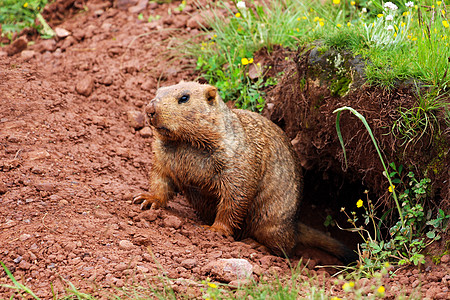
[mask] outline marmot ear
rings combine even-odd
[[[213,104],[217,96],[217,88],[213,86],[208,86],[206,89],[205,93],[205,97],[207,101],[209,104]]]

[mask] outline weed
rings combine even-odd
[[[48,2],[47,0],[18,0],[20,1],[12,0],[0,0],[0,24],[2,24],[2,34],[5,34],[11,40],[13,32],[19,32],[23,29],[29,27],[35,28],[45,37],[50,37],[54,35],[53,31],[47,23],[40,13]],[[37,25],[35,21],[37,17],[41,25]]]
[[[368,191],[366,191],[367,201],[358,200],[356,204],[357,208],[363,208],[364,226],[359,226],[357,214],[354,210],[349,215],[343,207],[342,211],[348,216],[348,221],[355,228],[351,230],[358,232],[364,241],[361,245],[360,267],[370,273],[381,268],[386,261],[394,261],[400,265],[407,264],[417,265],[424,262],[424,256],[421,252],[434,241],[440,239],[440,234],[446,230],[450,216],[439,210],[436,218],[432,219],[432,210],[425,214],[424,207],[429,190],[430,179],[426,178],[420,180],[416,179],[414,173],[410,172],[404,177],[402,165],[397,168],[393,162],[388,165],[393,172],[388,172],[386,165],[371,130],[364,117],[355,110],[349,107],[344,107],[333,111],[337,113],[336,124],[337,134],[344,152],[344,157],[346,161],[346,155],[339,124],[340,114],[343,110],[348,110],[357,116],[364,124],[374,144],[384,168],[384,174],[389,182],[388,191],[393,197],[398,211],[399,220],[392,226],[385,225],[387,216],[391,210],[387,210],[381,218],[377,217],[374,204],[368,196]],[[387,226],[390,238],[386,242],[381,235],[382,229]],[[372,232],[364,227],[370,224],[373,228]],[[396,190],[400,192],[398,198]],[[429,239],[427,241],[424,235]]]

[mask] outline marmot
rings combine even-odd
[[[231,235],[238,239],[250,237],[269,248],[274,254],[282,256],[291,254],[298,243],[319,248],[335,256],[346,264],[356,260],[357,255],[341,243],[321,232],[311,228],[298,221],[298,210],[302,195],[302,172],[292,145],[282,130],[268,119],[256,113],[244,110],[228,108],[219,95],[216,87],[210,85],[191,82],[182,82],[176,85],[158,89],[156,96],[145,108],[149,122],[154,129],[154,140],[152,145],[154,153],[154,163],[150,176],[150,192],[137,195],[134,199],[133,203],[142,203],[141,209],[164,207],[171,198],[179,191],[183,193],[202,219],[214,230],[226,235]]]

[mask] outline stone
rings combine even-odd
[[[31,236],[30,234],[25,234],[25,233],[21,235],[20,234],[19,239],[22,241],[24,241],[32,237]]]
[[[52,52],[55,51],[56,47],[56,41],[52,39],[47,39],[49,40],[44,40],[35,45],[34,50],[40,53],[42,53],[46,51]]]
[[[5,194],[8,190],[8,189],[5,183],[1,182],[0,183],[0,195],[3,194]]]
[[[143,128],[142,128],[139,132],[142,137],[145,138],[149,138],[153,136],[153,133],[151,128],[147,126]]]
[[[129,124],[129,126],[135,129],[139,129],[144,127],[145,125],[145,115],[142,113],[138,111],[128,111],[127,113],[127,117]]]
[[[446,254],[442,256],[441,259],[441,263],[449,263],[450,261],[450,255],[448,254]]]
[[[35,51],[31,50],[25,50],[23,51],[22,51],[20,56],[23,61],[28,61],[36,56],[37,53]]]
[[[8,56],[11,56],[21,52],[27,48],[27,41],[24,39],[26,38],[21,37],[13,42],[13,43],[6,48],[6,53],[7,51]]]
[[[163,222],[164,224],[164,226],[169,227],[176,229],[178,229],[182,226],[183,222],[181,219],[175,216],[169,216],[165,218]]]
[[[76,88],[76,90],[78,93],[87,97],[91,95],[93,91],[94,87],[94,81],[92,77],[88,76],[85,77],[77,83]]]
[[[147,5],[149,1],[147,0],[139,0],[139,2],[135,5],[128,8],[128,12],[133,13],[139,13],[146,9]]]
[[[37,160],[45,159],[46,158],[50,158],[51,156],[48,151],[44,150],[34,150],[36,151],[32,151],[27,154],[27,158],[32,161]]]
[[[198,263],[196,259],[186,259],[182,261],[181,262],[181,266],[187,269],[191,269],[195,267]]]
[[[35,188],[39,191],[44,191],[49,192],[54,191],[55,187],[55,184],[50,182],[39,182],[34,184]]]
[[[125,10],[132,6],[133,6],[137,5],[139,0],[117,0],[116,3],[116,7],[121,10]]]
[[[130,250],[134,248],[134,244],[131,241],[127,240],[121,240],[119,243],[119,248],[123,250]]]
[[[158,211],[153,209],[143,211],[140,215],[140,218],[151,222],[156,220],[158,216]]]
[[[59,39],[63,39],[69,36],[70,35],[72,34],[67,30],[63,28],[59,27],[58,27],[54,29],[56,35]]]
[[[226,282],[228,283],[237,280],[249,278],[253,272],[253,266],[247,260],[243,259],[220,259],[207,264],[206,268],[210,273],[220,281]]]

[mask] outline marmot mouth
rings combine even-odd
[[[170,134],[170,130],[167,128],[163,126],[159,126],[155,127],[158,132],[159,133],[165,136],[169,136]]]

